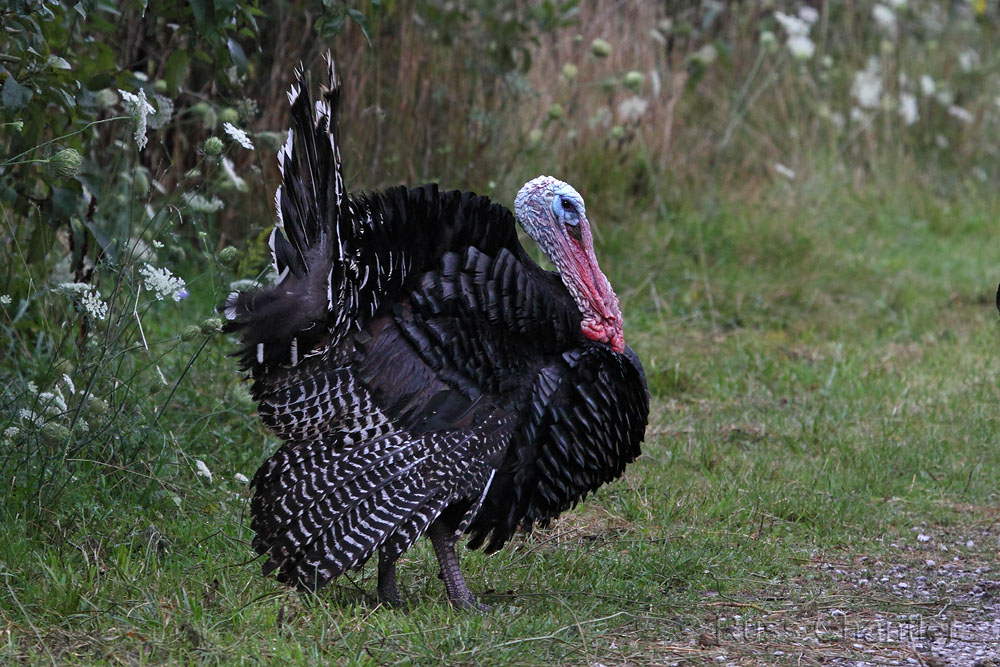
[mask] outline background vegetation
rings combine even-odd
[[[654,663],[709,660],[932,659],[960,655],[927,635],[900,642],[816,630],[826,623],[920,616],[944,625],[1000,616],[989,594],[997,554],[998,400],[994,290],[1000,272],[997,236],[1000,115],[1000,10],[993,1],[722,2],[528,1],[209,2],[13,0],[0,10],[0,475],[0,657],[61,662],[392,661]],[[258,426],[212,309],[239,279],[267,279],[265,245],[293,66],[313,67],[329,47],[346,86],[343,110],[344,161],[352,190],[427,181],[485,192],[509,204],[520,184],[542,172],[559,175],[582,191],[598,233],[598,254],[622,301],[627,337],[646,365],[654,405],[643,458],[615,483],[551,527],[519,539],[497,557],[464,554],[470,585],[498,610],[481,617],[448,609],[427,547],[418,545],[401,566],[409,611],[375,609],[372,571],[343,579],[315,597],[303,597],[261,577],[249,545],[246,481],[277,443]],[[998,621],[975,637],[992,652],[1000,635]],[[734,626],[754,628],[753,642],[735,641]]]

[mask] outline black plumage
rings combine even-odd
[[[426,185],[412,189],[397,186],[376,194],[348,194],[344,187],[337,136],[338,85],[330,62],[330,82],[316,102],[311,101],[302,71],[290,93],[293,128],[279,158],[283,182],[276,195],[278,222],[270,241],[277,279],[273,286],[231,295],[223,306],[227,330],[238,333],[243,344],[236,354],[253,381],[252,389],[263,423],[286,442],[254,475],[252,509],[253,548],[267,557],[264,570],[293,585],[311,590],[380,553],[379,596],[398,603],[394,562],[422,533],[431,536],[450,600],[461,606],[477,605],[459,573],[453,545],[462,532],[471,534],[469,546],[497,550],[518,530],[545,523],[621,473],[639,453],[649,410],[641,362],[620,336],[597,341],[579,304],[588,302],[568,288],[559,274],[539,269],[518,242],[513,213],[485,197]],[[600,293],[600,279],[587,274],[585,281],[618,310],[610,287]],[[571,238],[581,240],[577,219],[565,218]]]

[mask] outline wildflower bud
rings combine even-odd
[[[204,144],[204,150],[205,154],[211,157],[216,157],[222,153],[224,146],[222,140],[217,137],[214,136],[207,138]]]
[[[531,145],[534,146],[538,144],[542,141],[543,137],[543,131],[538,128],[533,128],[528,134],[528,140]]]
[[[612,50],[611,44],[605,40],[600,38],[595,38],[591,44],[591,52],[594,57],[599,58],[606,58],[611,54]]]
[[[221,331],[222,327],[222,320],[217,317],[211,317],[206,319],[201,323],[200,328],[201,333],[208,335]]]
[[[190,325],[186,327],[181,335],[182,341],[188,342],[197,338],[202,335],[200,327],[194,325]]]
[[[635,92],[639,92],[644,82],[644,75],[640,72],[634,70],[627,72],[623,79],[623,83],[626,87]]]
[[[763,50],[769,53],[773,53],[777,50],[778,46],[777,38],[773,32],[765,30],[760,34],[760,45]]]
[[[167,82],[163,79],[158,79],[160,80],[155,81],[153,86],[154,92],[161,94],[165,94],[168,90]]]
[[[238,251],[235,247],[227,246],[218,253],[218,260],[222,263],[228,264],[237,258],[238,254]]]
[[[625,131],[623,127],[619,125],[616,125],[610,128],[610,135],[612,139],[619,140],[625,137]]]
[[[109,87],[96,92],[95,101],[98,107],[105,109],[111,108],[118,104],[119,98],[115,91]]]
[[[82,157],[78,151],[70,148],[61,150],[49,158],[48,163],[50,170],[57,178],[64,179],[68,179],[74,177],[77,173],[82,162]]]
[[[547,112],[548,118],[551,120],[558,120],[562,118],[565,114],[563,107],[558,103],[553,103],[549,108]]]
[[[657,23],[657,27],[661,33],[668,34],[672,32],[674,25],[672,19],[668,17],[662,19]]]
[[[572,81],[577,78],[578,73],[578,69],[576,65],[572,63],[567,63],[563,65],[561,72],[563,77],[568,81]]]
[[[40,432],[44,440],[51,444],[55,444],[64,442],[72,436],[71,431],[64,425],[54,422],[47,422],[42,428]]]
[[[236,109],[226,107],[218,115],[219,120],[224,123],[228,122],[236,125],[239,121],[239,114]]]
[[[91,394],[88,398],[88,407],[90,412],[95,415],[100,415],[105,413],[107,409],[107,403],[99,397]]]
[[[19,133],[23,131],[24,125],[24,121],[16,121],[9,124],[15,132]]]

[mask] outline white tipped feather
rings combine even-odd
[[[257,346],[257,351],[256,356],[258,363],[263,363],[264,357],[264,344],[260,342]]]
[[[235,305],[240,293],[234,290],[228,296],[225,303],[224,316],[227,320],[235,320],[237,316],[237,311]]]
[[[298,342],[297,338],[293,338],[291,344],[291,348],[290,352],[291,358],[291,365],[293,366],[297,365],[298,361]]]

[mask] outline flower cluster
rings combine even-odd
[[[132,119],[134,127],[134,138],[140,150],[144,149],[148,142],[146,134],[147,132],[147,120],[149,115],[157,113],[156,111],[148,101],[144,90],[140,88],[137,94],[130,93],[119,88],[119,92]]]
[[[246,132],[236,127],[231,122],[225,122],[223,126],[224,129],[227,134],[244,148],[250,150],[254,149],[253,143]]]
[[[107,317],[108,311],[108,304],[101,297],[98,291],[91,284],[76,282],[61,283],[56,289],[64,293],[77,295],[79,300],[79,306],[84,312],[94,319],[103,320]]]
[[[175,276],[166,268],[158,268],[147,263],[139,269],[143,278],[146,288],[153,292],[159,301],[169,296],[175,301],[181,301],[187,294],[185,281],[179,277]]]

